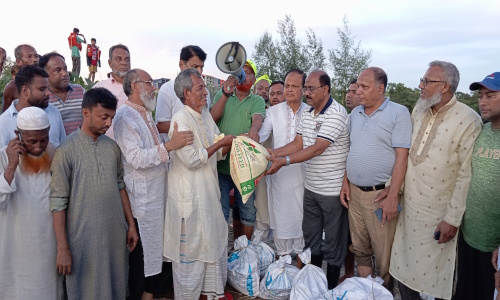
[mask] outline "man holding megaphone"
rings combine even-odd
[[[218,126],[220,131],[225,134],[237,135],[246,134],[258,143],[259,139],[259,131],[262,125],[265,114],[265,103],[263,98],[252,93],[251,89],[255,82],[256,78],[257,69],[254,63],[250,60],[246,60],[243,69],[245,76],[244,81],[240,83],[234,75],[230,75],[214,98],[214,103],[211,110],[211,115]],[[230,208],[229,201],[229,191],[234,188],[235,202],[233,209],[233,236],[236,238],[244,234],[249,240],[251,237],[256,216],[256,209],[254,203],[255,197],[254,193],[247,202],[243,204],[241,195],[235,187],[230,175],[229,158],[228,154],[226,159],[218,162],[218,173],[219,185],[221,192],[221,203],[225,219],[228,220]]]

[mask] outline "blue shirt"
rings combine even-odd
[[[410,148],[412,135],[412,124],[410,115],[408,109],[404,106],[393,102],[386,98],[380,107],[368,117],[364,112],[364,108],[361,104],[352,110],[349,120],[350,142],[350,149],[347,160],[347,174],[349,181],[358,186],[371,186],[386,183],[392,175],[395,159],[395,148]]]
[[[8,145],[9,141],[16,137],[15,131],[17,128],[17,118],[18,112],[16,106],[19,101],[17,98],[6,111],[0,115],[0,148]],[[50,125],[49,134],[49,141],[57,145],[61,144],[66,140],[66,135],[61,115],[58,109],[49,103],[48,107],[44,109],[48,116]]]

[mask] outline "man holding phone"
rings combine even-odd
[[[375,255],[377,274],[384,279],[384,286],[392,291],[393,283],[389,271],[389,266],[392,244],[396,227],[400,189],[405,175],[411,139],[412,129],[411,118],[407,108],[384,97],[387,84],[387,75],[381,68],[371,67],[364,70],[357,79],[358,88],[356,94],[359,98],[360,105],[353,109],[349,117],[350,149],[347,160],[346,172],[340,196],[342,204],[349,209],[349,223],[352,242],[350,249],[356,256],[359,277],[365,277],[373,274],[372,255]],[[387,196],[383,199],[376,196],[389,185],[391,181]],[[380,216],[380,221],[377,217],[377,212]]]

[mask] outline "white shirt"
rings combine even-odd
[[[159,122],[170,122],[173,115],[184,108],[184,106],[181,101],[177,96],[174,90],[175,79],[172,79],[162,85],[159,91],[157,99],[157,103],[155,115],[156,125]],[[169,141],[168,133],[161,133],[162,136],[165,142]],[[210,94],[207,89],[208,94],[207,97],[207,107],[210,107],[211,102]],[[170,125],[173,126],[173,124]]]
[[[275,174],[267,176],[270,227],[275,230],[275,236],[281,239],[301,238],[303,235],[302,230],[303,208],[304,179],[303,168],[303,163],[298,163],[282,168]],[[260,142],[267,140],[272,132],[272,143],[274,149],[279,148],[289,143],[295,139],[296,129],[301,120],[303,112],[310,108],[307,104],[303,102],[295,114],[287,103],[284,102],[268,108],[266,112],[266,117],[259,133],[260,137]]]
[[[10,186],[3,175],[8,164],[8,159],[5,146],[0,151],[0,299],[43,299],[52,300],[57,298],[57,283],[56,260],[57,250],[49,199],[51,176],[49,171],[37,174],[28,174],[22,171],[18,165]],[[52,152],[56,147],[53,143],[46,150]]]
[[[114,121],[114,134],[116,143],[120,146],[125,175],[124,179],[133,215],[138,222],[144,256],[144,273],[146,277],[161,273],[162,268],[163,235],[161,233],[164,226],[164,210],[167,193],[166,187],[168,155],[153,121],[151,112],[147,112],[144,107],[139,106],[127,101],[117,112]]]
[[[17,120],[18,110],[15,108],[19,101],[17,98],[6,111],[0,115],[0,147],[7,146],[10,140],[14,139],[16,136],[15,131],[17,128]],[[50,127],[49,132],[49,140],[56,145],[62,144],[66,139],[66,135],[61,115],[58,109],[53,105],[49,103],[47,108],[43,109],[48,115]]]

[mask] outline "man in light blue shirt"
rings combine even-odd
[[[35,66],[25,66],[19,70],[16,76],[15,82],[19,95],[19,99],[14,100],[12,104],[0,117],[0,148],[8,145],[9,141],[16,137],[17,123],[17,114],[24,108],[32,106],[38,107],[44,109],[48,116],[50,125],[49,136],[49,141],[57,145],[62,144],[65,140],[66,136],[64,127],[60,113],[58,109],[49,103],[50,93],[48,89],[48,74],[42,68]]]

